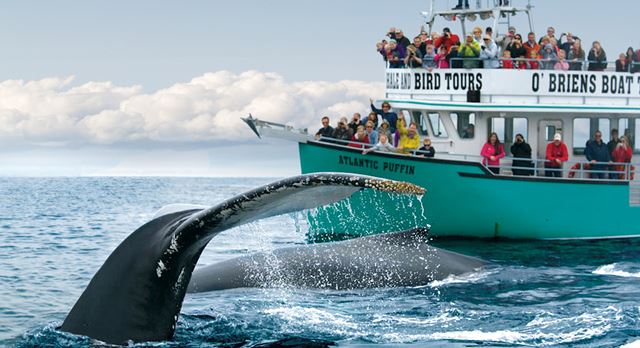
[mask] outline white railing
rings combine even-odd
[[[588,161],[567,161],[559,168],[544,166],[549,161],[542,159],[509,157],[502,158],[500,166],[490,166],[487,164],[482,164],[490,175],[496,176],[535,177],[542,177],[549,178],[546,173],[560,173],[558,177],[552,177],[556,179],[589,180],[587,181],[602,180],[633,181],[639,172],[640,164],[627,163],[621,162],[603,162],[592,163]],[[339,148],[354,148],[362,150],[369,149],[375,145],[364,143],[323,137],[318,139],[310,139],[310,141],[315,141],[328,143]],[[483,157],[478,155],[459,154],[436,152],[435,159],[448,159],[471,162],[482,163]],[[427,152],[413,150],[406,154],[397,152],[391,153],[400,156],[414,156],[423,158]],[[531,166],[513,166],[513,160],[526,161],[531,162]],[[605,176],[604,180],[590,177],[597,173],[601,173]],[[514,174],[513,169],[528,172],[528,174],[522,175]],[[500,174],[494,174],[490,168],[500,168]],[[605,168],[603,169],[590,169],[594,165]],[[369,153],[375,153],[375,150]],[[382,152],[388,154],[391,152]]]

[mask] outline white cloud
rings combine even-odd
[[[110,82],[90,82],[73,87],[73,78],[49,78],[36,81],[9,80],[0,83],[0,142],[10,142],[14,145],[43,144],[71,145],[128,143],[134,141],[185,143],[249,139],[253,135],[239,119],[251,113],[258,118],[314,129],[320,126],[319,117],[326,114],[335,120],[340,116],[349,116],[354,112],[367,113],[368,98],[382,96],[383,84],[357,81],[323,82],[312,81],[288,83],[278,74],[252,71],[236,74],[226,71],[206,74],[149,94],[143,92],[140,86],[116,86]]]

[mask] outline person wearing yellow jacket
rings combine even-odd
[[[400,137],[397,148],[398,152],[406,154],[410,154],[417,150],[420,146],[420,138],[417,132],[417,128],[415,123],[411,123],[407,129],[403,123],[398,120],[397,125],[397,129],[399,133]]]
[[[463,58],[468,58],[463,61],[463,68],[470,69],[479,68],[480,61],[477,59],[480,55],[481,48],[479,43],[474,40],[472,35],[468,34],[464,43],[459,47],[458,52],[458,57]]]

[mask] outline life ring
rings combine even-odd
[[[568,178],[574,178],[579,170],[587,170],[590,168],[589,164],[585,163],[586,164],[581,165],[581,163],[575,163],[570,169],[568,174]]]

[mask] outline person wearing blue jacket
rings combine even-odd
[[[599,130],[595,132],[594,139],[587,141],[585,151],[585,157],[590,163],[591,177],[595,179],[605,179],[607,176],[604,171],[608,168],[608,163],[611,162],[611,157],[606,143],[602,139],[602,134]]]
[[[371,110],[377,114],[380,115],[383,120],[387,120],[389,122],[389,126],[391,134],[395,133],[396,129],[396,125],[398,118],[397,113],[391,111],[391,106],[387,101],[383,102],[381,106],[382,109],[377,109],[373,104],[373,99],[370,98]]]

